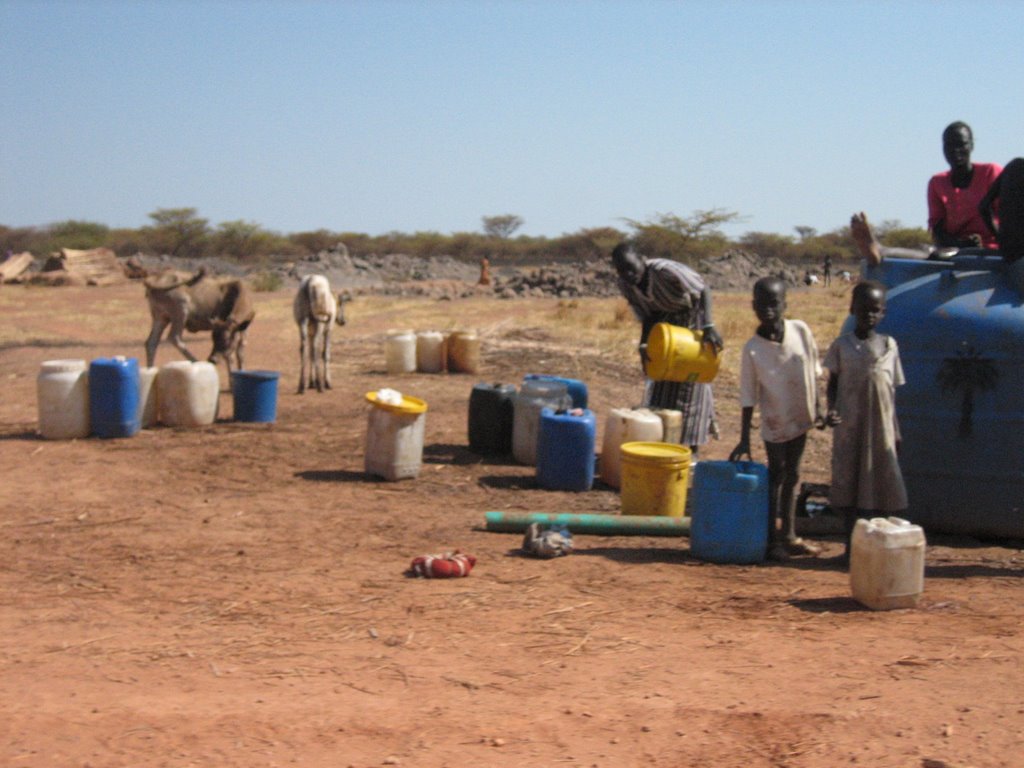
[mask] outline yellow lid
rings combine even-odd
[[[376,407],[396,413],[411,414],[419,414],[427,412],[427,403],[419,398],[406,395],[402,395],[402,402],[398,404],[393,404],[379,401],[377,397],[377,391],[366,392],[365,399]]]
[[[688,466],[691,452],[690,448],[681,445],[659,442],[626,442],[620,448],[623,460],[632,459],[637,459],[647,462],[662,464],[673,464],[685,462]]]

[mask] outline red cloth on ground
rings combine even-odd
[[[414,558],[410,567],[410,573],[416,576],[427,578],[439,578],[462,577],[467,576],[476,562],[476,558],[471,555],[463,554],[457,551],[452,553],[446,553],[442,555],[424,555]]]

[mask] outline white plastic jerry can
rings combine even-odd
[[[896,517],[858,519],[852,535],[850,569],[850,584],[854,599],[871,609],[878,610],[916,607],[923,591],[925,556],[925,536],[922,527]]]
[[[220,384],[216,366],[206,361],[183,361],[170,361],[159,368],[156,382],[159,419],[166,427],[195,427],[214,424],[218,412]]]
[[[664,425],[660,416],[648,409],[614,408],[609,411],[605,426],[600,459],[600,477],[610,487],[619,488],[621,484],[621,445],[630,442],[662,442],[664,434]]]
[[[386,370],[388,374],[395,374],[412,373],[416,371],[416,362],[417,338],[414,332],[410,330],[393,330],[388,332],[385,341]]]
[[[43,361],[37,377],[37,394],[39,433],[44,439],[71,439],[87,437],[90,433],[89,383],[88,366],[84,360],[73,359]]]

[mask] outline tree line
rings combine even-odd
[[[354,257],[398,253],[427,258],[442,255],[471,262],[485,257],[496,263],[533,263],[607,258],[616,243],[629,239],[647,256],[668,258],[692,264],[737,249],[803,266],[819,265],[827,255],[837,262],[853,262],[859,258],[847,226],[823,234],[808,226],[794,226],[794,235],[750,231],[733,240],[723,233],[722,226],[741,219],[738,213],[722,209],[697,210],[687,217],[665,212],[644,220],[623,219],[624,229],[612,227],[586,228],[557,237],[514,236],[525,221],[514,213],[481,217],[481,232],[391,232],[379,235],[323,229],[287,234],[270,231],[255,223],[241,220],[212,225],[193,208],[161,208],[147,215],[151,223],[139,228],[111,228],[97,222],[69,220],[42,227],[13,227],[0,224],[0,253],[29,251],[43,257],[62,248],[86,249],[106,246],[124,258],[139,253],[200,259],[218,257],[256,266],[298,260],[326,251],[343,251]],[[875,227],[880,240],[886,245],[915,247],[930,240],[926,229],[904,227],[897,221],[885,221]]]

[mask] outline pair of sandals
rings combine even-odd
[[[820,546],[809,542],[801,538],[788,539],[790,540],[779,541],[771,544],[768,550],[767,556],[769,560],[778,561],[784,561],[789,559],[794,556],[816,556],[821,554],[822,550]]]

